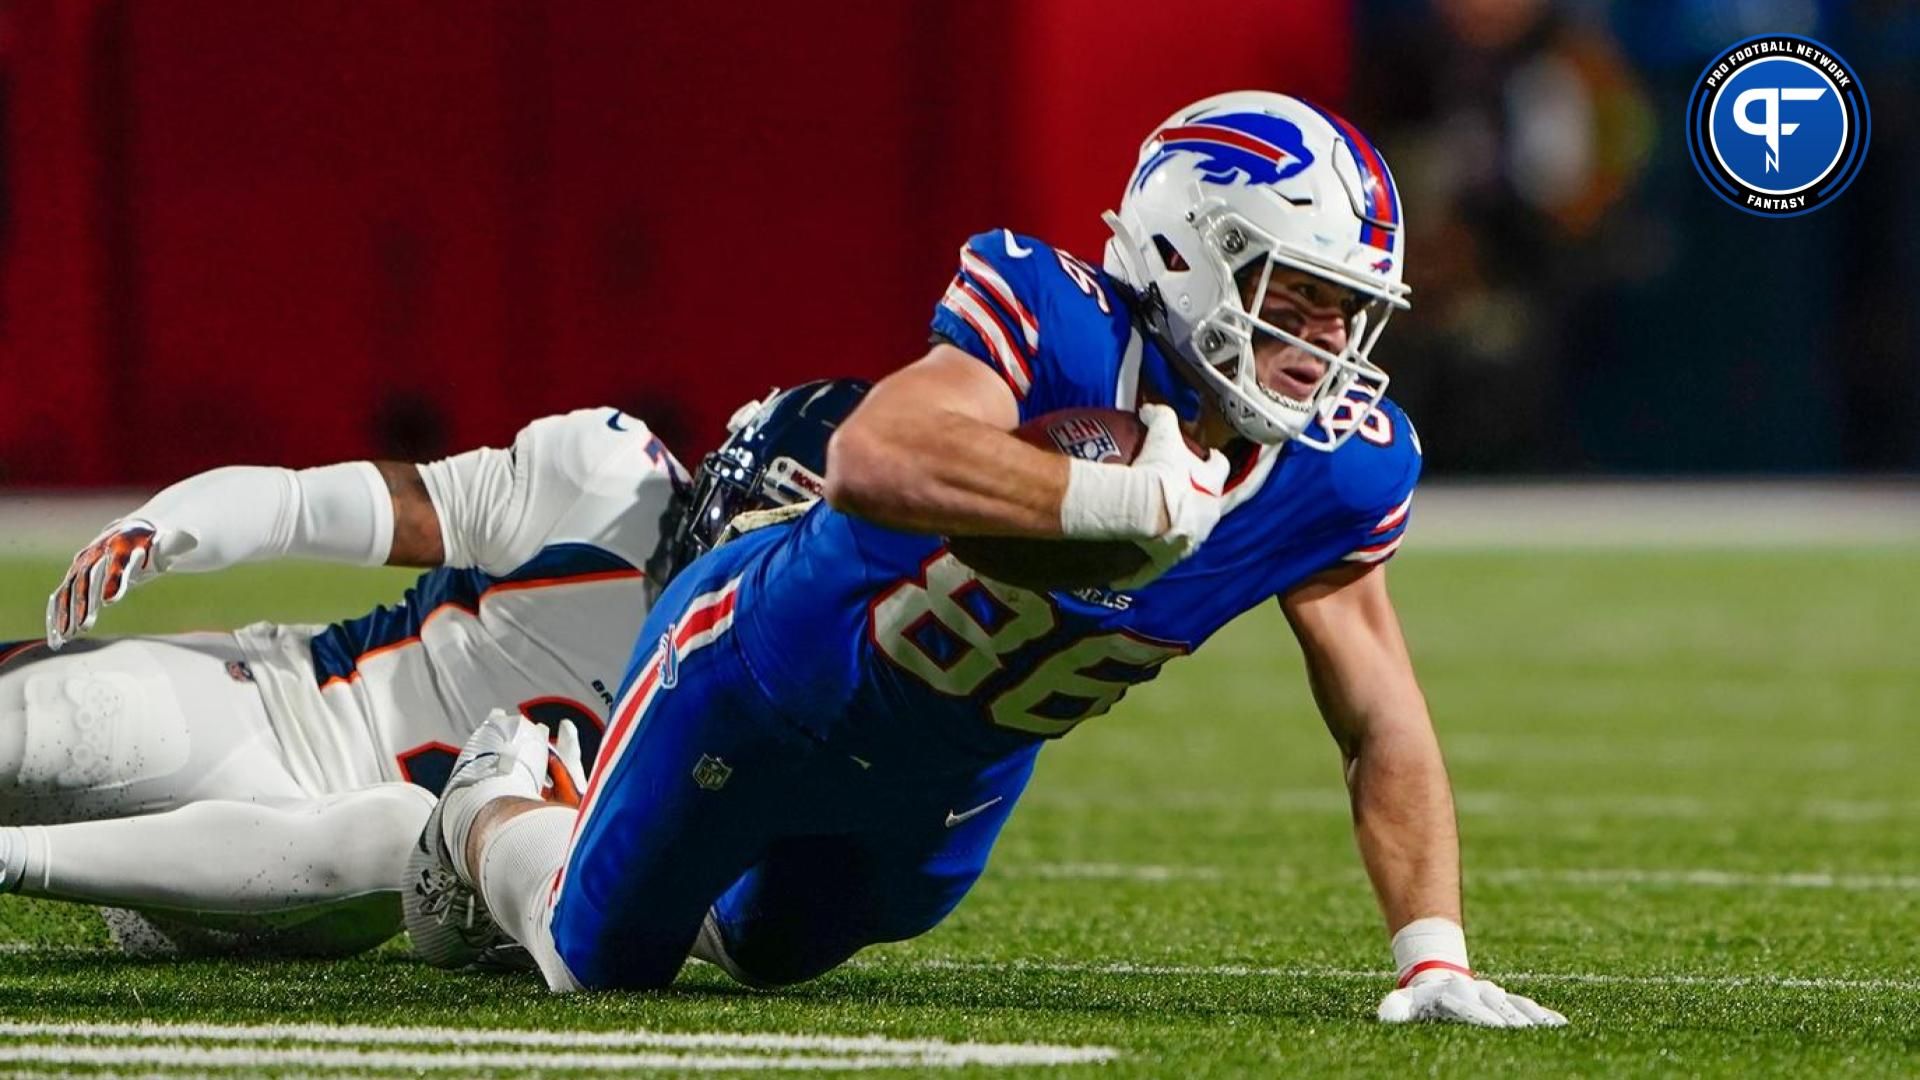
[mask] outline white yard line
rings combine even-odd
[[[291,1067],[396,1071],[453,1071],[472,1076],[480,1070],[576,1070],[599,1071],[666,1070],[681,1072],[768,1070],[834,1071],[942,1065],[949,1064],[895,1056],[849,1057],[793,1055],[761,1056],[734,1054],[685,1055],[655,1052],[573,1054],[536,1051],[396,1051],[219,1046],[151,1045],[78,1045],[63,1043],[0,1043],[0,1062],[64,1065],[150,1065],[195,1068],[254,1068]]]
[[[1666,887],[1804,889],[1848,891],[1920,891],[1920,875],[1835,873],[1826,871],[1760,872],[1696,869],[1508,867],[1467,871],[1468,884],[1495,884],[1644,885]],[[1151,883],[1206,881],[1294,880],[1300,874],[1290,867],[1259,863],[1236,868],[1202,864],[1150,864],[1055,862],[1014,862],[994,867],[996,877],[1059,880],[1124,880]]]
[[[1838,874],[1827,872],[1784,872],[1762,873],[1703,869],[1669,870],[1623,868],[1571,869],[1510,868],[1468,872],[1469,881],[1523,884],[1537,882],[1604,885],[1620,884],[1717,888],[1827,889],[1843,891],[1920,891],[1920,875],[1890,874]]]
[[[484,1069],[786,1069],[829,1070],[987,1066],[1041,1066],[1109,1061],[1119,1053],[1110,1047],[908,1040],[876,1036],[822,1036],[771,1033],[541,1030],[320,1024],[247,1025],[172,1023],[105,1023],[0,1021],[0,1038],[57,1038],[59,1042],[0,1043],[0,1062],[47,1062],[57,1064],[137,1064],[211,1068],[286,1065],[328,1068],[463,1070]],[[368,1047],[434,1047],[430,1050],[372,1049]],[[75,1040],[110,1041],[111,1045],[77,1045]],[[240,1044],[197,1047],[193,1043]],[[302,1049],[285,1043],[317,1044]]]
[[[1151,882],[1166,882],[1200,880],[1220,880],[1229,875],[1220,867],[1197,865],[1127,864],[1103,862],[1042,862],[1010,865],[1003,870],[996,870],[997,876],[1046,879],[1129,880]]]
[[[193,1041],[286,1041],[351,1044],[486,1046],[503,1045],[542,1048],[618,1048],[727,1049],[761,1051],[809,1051],[939,1056],[986,1055],[1018,1056],[1027,1051],[1077,1054],[1076,1060],[1104,1060],[1114,1052],[1106,1048],[960,1042],[936,1039],[902,1039],[883,1036],[837,1036],[782,1033],[554,1030],[548,1029],[486,1029],[440,1026],[351,1025],[322,1023],[253,1025],[249,1024],[37,1022],[0,1021],[0,1037],[79,1036],[109,1039],[181,1039]]]
[[[1456,807],[1463,815],[1548,817],[1713,820],[1755,817],[1801,819],[1851,824],[1920,817],[1920,800],[1804,798],[1756,799],[1718,799],[1687,795],[1542,795],[1507,791],[1472,789],[1456,792]],[[1336,788],[1275,788],[1245,791],[1214,789],[1165,789],[1148,794],[1116,789],[1041,787],[1023,798],[1026,805],[1109,812],[1151,813],[1221,811],[1350,814],[1348,794]]]
[[[1444,737],[1443,746],[1449,763],[1510,765],[1563,764],[1585,767],[1604,765],[1690,769],[1745,764],[1754,752],[1754,746],[1747,741],[1722,738],[1591,735],[1510,731],[1506,732],[1451,732]],[[1867,739],[1849,740],[1793,740],[1789,751],[1797,768],[1839,772],[1872,761],[1882,747]]]
[[[1070,974],[1164,977],[1241,977],[1312,981],[1391,981],[1392,971],[1227,964],[1189,965],[1122,962],[1067,962],[1011,961],[1002,963],[930,960],[904,966],[953,971],[1013,971]],[[1920,993],[1920,979],[1799,977],[1788,975],[1721,976],[1673,974],[1628,975],[1624,974],[1514,971],[1496,973],[1501,982],[1655,986],[1779,989],[1892,990]]]

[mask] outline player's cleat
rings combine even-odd
[[[459,879],[441,853],[429,847],[431,837],[423,834],[409,859],[406,888],[402,895],[405,924],[414,956],[431,965],[448,969],[464,968],[478,962],[493,948],[514,944],[490,917],[476,891]]]
[[[506,956],[516,944],[492,919],[477,891],[459,873],[454,855],[455,845],[463,843],[480,804],[505,795],[540,799],[549,751],[544,728],[497,709],[471,735],[459,755],[442,792],[410,854],[402,894],[404,920],[414,955],[432,966],[451,969],[464,968],[494,955]]]

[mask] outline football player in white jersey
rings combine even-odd
[[[482,448],[426,465],[364,461],[310,469],[224,467],[173,484],[83,548],[47,606],[47,639],[0,646],[0,891],[103,905],[117,941],[134,952],[253,950],[339,956],[374,946],[399,930],[404,861],[461,744],[492,708],[517,710],[574,740],[590,761],[636,633],[670,566],[689,475],[641,421],[606,407],[535,420],[505,449]],[[398,604],[331,626],[258,623],[238,631],[82,640],[105,608],[159,573],[204,572],[282,557],[431,568]],[[770,491],[762,506],[810,495]]]

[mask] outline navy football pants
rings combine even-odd
[[[780,715],[746,667],[729,632],[736,593],[728,583],[706,580],[669,590],[647,625],[602,748],[558,889],[551,924],[554,945],[576,979],[587,988],[658,988],[673,980],[709,913],[734,972],[754,985],[782,985],[818,976],[870,944],[914,937],[939,924],[971,887],[1031,772],[1037,746],[988,764],[940,763],[933,754],[863,758],[800,731]]]

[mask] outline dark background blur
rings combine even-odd
[[[713,444],[731,407],[771,386],[827,373],[880,374],[923,351],[927,319],[967,234],[1007,224],[1093,258],[1141,137],[1177,105],[1217,91],[1258,86],[1309,96],[1348,112],[1393,162],[1407,210],[1415,311],[1397,319],[1377,353],[1422,429],[1432,474],[1920,470],[1920,197],[1920,5],[1892,0],[1547,4],[1533,0],[842,1],[807,5],[496,0],[398,4],[157,0],[0,0],[0,486],[150,485],[225,462],[304,464],[368,456],[426,457],[507,438],[527,418],[586,404],[617,404],[647,418],[690,459]],[[1873,109],[1866,169],[1834,206],[1787,222],[1754,218],[1719,202],[1695,175],[1681,140],[1684,98],[1711,53],[1764,31],[1817,36],[1857,68]]]

